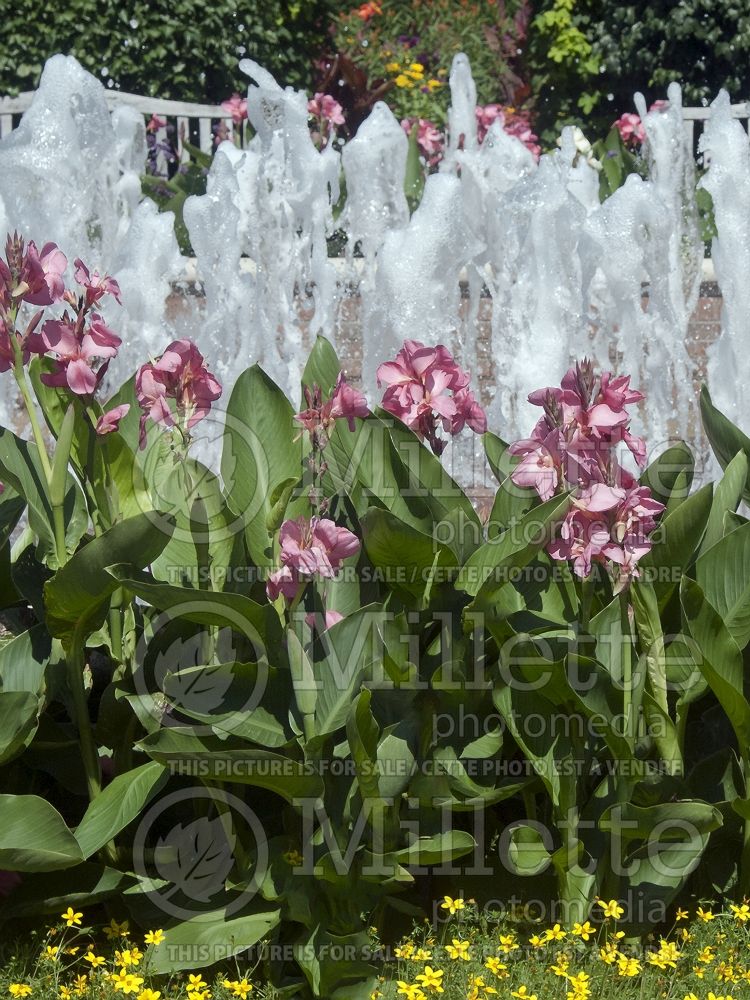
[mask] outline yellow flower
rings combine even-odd
[[[558,957],[556,963],[549,967],[552,972],[557,976],[567,978],[568,973],[569,961],[568,957],[565,953],[561,953]]]
[[[703,979],[705,974],[705,967],[701,966],[693,966],[692,972],[698,979]]]
[[[624,908],[618,904],[617,900],[611,900],[605,903],[603,900],[597,898],[596,902],[602,909],[605,917],[610,917],[617,920],[625,913]]]
[[[730,908],[736,920],[744,924],[750,919],[750,906],[746,903],[744,903],[740,906],[734,904],[730,904]]]
[[[445,992],[441,982],[445,973],[441,970],[437,970],[427,965],[422,973],[415,977],[424,989],[428,989],[440,993]]]
[[[500,943],[500,947],[504,954],[509,954],[513,951],[518,949],[519,947],[518,943],[516,942],[513,934],[509,934],[507,935],[500,935],[499,939]]]
[[[161,996],[161,991],[155,991],[149,988],[147,988],[139,993],[137,1000],[158,1000]]]
[[[398,73],[400,70],[400,64],[397,62],[390,62],[385,65],[385,70],[390,73]]]
[[[53,960],[57,958],[59,951],[59,946],[47,946],[45,950],[44,957],[48,959]]]
[[[143,978],[125,970],[121,969],[119,973],[113,973],[110,977],[110,981],[114,986],[115,990],[127,994],[140,992],[140,988],[143,982]]]
[[[409,69],[414,72],[421,73],[424,71],[424,65],[418,62],[414,62],[410,64]]]
[[[91,964],[94,969],[105,964],[105,958],[94,953],[92,949],[90,949],[84,956],[84,960]]]
[[[527,988],[525,985],[521,985],[517,991],[512,991],[510,996],[517,998],[517,1000],[538,1000],[537,995],[529,993]]]
[[[710,946],[705,946],[701,951],[697,957],[697,961],[704,963],[709,963],[713,961],[715,957],[714,949]]]
[[[710,909],[704,911],[702,907],[698,907],[696,911],[696,916],[704,922],[708,922],[711,920],[715,919],[715,915],[713,913]]]
[[[715,968],[715,973],[718,979],[723,982],[735,982],[738,978],[733,966],[730,964],[723,961]]]
[[[403,996],[408,1000],[425,1000],[425,995],[418,985],[414,984],[409,984],[403,981],[398,981],[397,984],[398,987],[397,992],[399,995]]]
[[[144,943],[154,945],[159,945],[164,939],[165,935],[162,929],[155,929],[147,932],[144,937]]]
[[[73,984],[75,992],[78,996],[82,996],[86,991],[88,987],[88,976],[79,974],[75,979]]]
[[[409,77],[402,73],[395,77],[395,83],[397,87],[409,89],[413,86],[413,82]]]
[[[68,955],[75,956],[80,950],[80,946],[70,946],[65,949],[65,953]]]
[[[440,908],[447,910],[451,915],[465,908],[465,902],[463,898],[454,899],[450,896],[446,895],[440,905]]]
[[[59,986],[59,991],[58,995],[61,1000],[72,1000],[72,992],[70,987],[63,985]]]
[[[537,949],[542,947],[546,944],[546,940],[538,935],[534,933],[529,939],[529,943],[533,948]]]
[[[723,996],[716,995],[711,991],[709,991],[708,1000],[734,1000],[730,995]]]
[[[491,956],[487,958],[484,967],[500,978],[508,978],[507,965],[501,961],[498,957]]]
[[[444,947],[446,951],[452,960],[457,960],[470,961],[470,956],[469,951],[470,941],[462,941],[453,937],[451,944]]]
[[[584,941],[588,941],[590,937],[595,931],[588,920],[582,924],[578,922],[574,923],[572,933],[577,936],[580,936]]]
[[[675,921],[687,920],[689,916],[689,911],[679,908],[678,908],[675,915]]]
[[[231,989],[234,996],[244,1000],[253,989],[253,985],[250,983],[243,977],[243,979],[233,983]]]
[[[405,960],[410,959],[414,953],[415,947],[413,943],[408,941],[393,950],[396,957]]]
[[[80,926],[83,916],[82,912],[78,912],[69,906],[65,912],[60,916],[65,922],[68,927]]]
[[[602,947],[599,950],[600,957],[603,962],[609,965],[614,964],[617,959],[619,953],[616,944],[610,941]]]
[[[15,998],[22,998],[31,995],[32,991],[31,985],[24,983],[11,983],[8,987],[8,992]]]
[[[188,977],[189,982],[187,987],[185,988],[190,992],[200,991],[206,988],[208,984],[203,979],[200,973],[196,975],[190,974]]]
[[[115,950],[115,964],[125,968],[132,966],[137,966],[144,955],[136,946],[121,951]]]
[[[108,940],[112,940],[121,937],[125,937],[129,936],[129,925],[128,921],[124,921],[122,924],[118,924],[114,919],[111,919],[110,924],[103,929],[104,933]]]
[[[638,975],[642,970],[641,964],[637,958],[631,957],[621,954],[619,954],[617,959],[618,975],[622,977],[633,977]]]
[[[560,924],[556,923],[553,927],[544,931],[544,936],[547,941],[556,941],[563,940],[566,936],[566,932],[562,930]]]
[[[419,947],[415,953],[413,957],[413,961],[419,961],[424,962],[428,961],[432,959],[432,952]]]
[[[441,87],[442,83],[434,78],[427,81],[426,85],[431,92]]]
[[[685,995],[683,999],[684,1000],[699,1000],[699,999],[696,995],[696,994],[691,992],[691,993]]]

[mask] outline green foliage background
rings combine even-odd
[[[57,4],[40,3],[35,0],[1,0],[0,7],[3,41],[0,47],[0,94],[13,94],[36,88],[45,60],[57,52],[74,55],[90,71],[106,83],[110,77],[121,90],[173,99],[219,101],[244,85],[237,64],[243,54],[260,62],[286,84],[309,87],[312,79],[312,61],[320,49],[335,5],[332,0],[219,0],[208,4],[198,0],[70,0]]]

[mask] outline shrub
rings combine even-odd
[[[334,7],[332,0],[273,0],[267,4],[256,0],[224,0],[206,5],[196,0],[134,0],[122,4],[112,0],[75,0],[62,4],[41,4],[21,0],[3,11],[3,44],[0,53],[0,94],[35,89],[46,59],[58,52],[74,55],[94,75],[122,90],[164,98],[218,102],[237,89],[243,79],[236,65],[242,56],[253,58],[279,77],[280,82],[306,88],[310,86],[313,54],[322,46],[329,16]],[[29,46],[29,25],[34,28],[34,44]]]

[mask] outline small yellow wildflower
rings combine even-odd
[[[708,922],[716,918],[713,912],[709,909],[705,910],[701,907],[698,907],[696,911],[696,916],[704,922]]]
[[[44,957],[47,959],[52,960],[56,959],[60,950],[58,946],[47,946],[44,953]]]
[[[32,991],[31,985],[24,983],[11,983],[8,987],[8,992],[15,998],[23,998],[31,995]]]
[[[500,935],[499,939],[500,943],[500,948],[504,954],[509,954],[513,951],[518,949],[519,947],[518,943],[517,943],[513,934],[509,934],[507,935]]]
[[[425,995],[417,984],[409,984],[403,981],[398,981],[397,984],[398,989],[397,990],[398,995],[404,996],[408,1000],[425,1000]]]
[[[528,989],[525,985],[521,985],[517,991],[512,991],[510,996],[517,998],[517,1000],[538,1000],[537,995],[529,993]]]
[[[409,69],[415,72],[422,73],[424,70],[424,65],[418,62],[414,62],[410,64]]]
[[[428,80],[426,84],[430,92],[434,91],[442,86],[442,84],[440,81],[433,78]]]
[[[641,963],[637,958],[628,956],[620,953],[617,960],[618,975],[622,977],[634,977],[640,974],[642,970]]]
[[[485,967],[499,978],[508,978],[509,974],[505,963],[501,962],[499,958],[494,956],[489,956],[485,963]]]
[[[395,948],[394,953],[397,958],[405,960],[409,960],[412,956],[414,954],[415,948],[414,944],[410,941],[405,941],[402,945]]]
[[[103,956],[96,955],[91,948],[84,956],[84,960],[90,963],[94,969],[104,965],[106,960]]]
[[[711,963],[715,957],[715,953],[712,946],[705,946],[697,956],[697,960],[702,963]]]
[[[233,996],[241,998],[241,1000],[245,1000],[249,993],[253,991],[253,985],[244,978],[238,981],[233,982],[231,989]]]
[[[546,943],[546,938],[541,937],[537,934],[533,934],[529,939],[529,944],[531,944],[532,948],[538,949],[543,947]]]
[[[599,949],[600,958],[605,964],[612,965],[616,962],[619,953],[616,943],[610,941]]]
[[[413,955],[413,960],[423,962],[430,961],[432,958],[432,952],[423,948],[419,948]]]
[[[399,73],[401,68],[399,62],[390,62],[385,65],[385,70],[390,73]]]
[[[161,996],[161,991],[155,991],[149,988],[147,988],[139,993],[137,1000],[158,1000]]]
[[[104,933],[108,940],[113,940],[120,937],[129,937],[129,922],[125,921],[121,924],[111,918],[110,924],[104,927]]]
[[[553,927],[544,931],[544,936],[547,941],[557,941],[562,940],[566,937],[566,933],[563,929],[562,931],[560,923],[556,923]]]
[[[561,953],[557,958],[556,963],[549,967],[552,972],[557,976],[567,978],[568,975],[569,959],[565,953]]]
[[[200,973],[196,975],[189,974],[188,979],[187,991],[192,992],[199,991],[207,988],[207,984],[203,979]]]
[[[70,987],[64,985],[60,985],[58,995],[61,1000],[72,1000],[72,991]]]
[[[440,908],[448,911],[452,915],[464,909],[465,909],[465,902],[463,898],[459,898],[455,899],[447,895],[445,895],[440,905]]]
[[[413,86],[413,82],[406,74],[400,73],[395,79],[394,81],[397,87],[404,89],[408,89]]]
[[[86,991],[88,987],[88,976],[79,974],[76,977],[73,983],[73,987],[75,992],[78,996],[82,996]]]
[[[573,935],[581,937],[586,943],[595,932],[595,930],[587,919],[583,924],[576,922],[574,923],[572,931]]]
[[[69,906],[65,912],[60,916],[65,922],[68,927],[80,926],[82,921],[83,913],[75,910]]]
[[[678,908],[675,915],[675,920],[678,922],[682,920],[687,920],[689,916],[689,912],[681,908]]]
[[[110,981],[113,985],[115,990],[127,994],[140,992],[140,988],[143,982],[143,977],[138,976],[122,968],[119,973],[113,973],[110,977]]]
[[[624,908],[618,904],[617,900],[611,900],[607,902],[597,898],[596,902],[602,909],[605,917],[610,917],[617,920],[625,913]]]
[[[162,929],[156,929],[154,930],[150,930],[144,935],[144,944],[159,945],[164,939],[165,935]]]
[[[734,904],[730,904],[730,909],[737,921],[744,924],[750,919],[750,906],[746,903],[744,903],[740,906]]]
[[[443,993],[444,989],[442,985],[442,981],[444,974],[443,970],[434,969],[428,965],[424,968],[424,973],[418,974],[415,978],[421,985],[424,990],[428,989],[438,993]]]
[[[444,947],[451,960],[457,960],[470,961],[470,956],[469,952],[470,942],[461,940],[453,937],[451,944]]]

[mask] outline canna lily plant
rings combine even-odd
[[[543,900],[565,924],[596,918],[596,897],[618,902],[623,926],[634,936],[657,925],[671,901],[693,890],[750,894],[750,713],[741,673],[750,632],[750,534],[737,506],[748,493],[749,442],[703,397],[704,420],[725,474],[719,483],[691,491],[693,455],[680,443],[645,466],[646,446],[630,429],[630,409],[643,398],[627,381],[581,362],[557,386],[531,395],[543,414],[528,438],[509,447],[490,430],[467,373],[446,348],[409,341],[377,370],[383,401],[374,407],[346,380],[331,344],[318,337],[304,371],[299,401],[291,402],[258,365],[241,374],[226,403],[208,360],[186,339],[168,345],[106,401],[106,367],[120,342],[96,309],[102,298],[119,299],[118,283],[76,261],[72,273],[59,249],[11,238],[0,272],[0,359],[15,383],[32,439],[0,429],[0,598],[10,640],[0,647],[0,867],[5,888],[4,919],[95,906],[165,931],[147,957],[156,972],[204,967],[250,948],[285,996],[369,998],[377,982],[366,927],[400,929],[443,893],[441,878],[477,899]],[[499,486],[486,519],[438,459],[449,435],[479,433]],[[191,457],[194,429],[222,406],[222,451],[213,470]],[[714,747],[702,736],[705,716],[726,720],[726,739]]]

